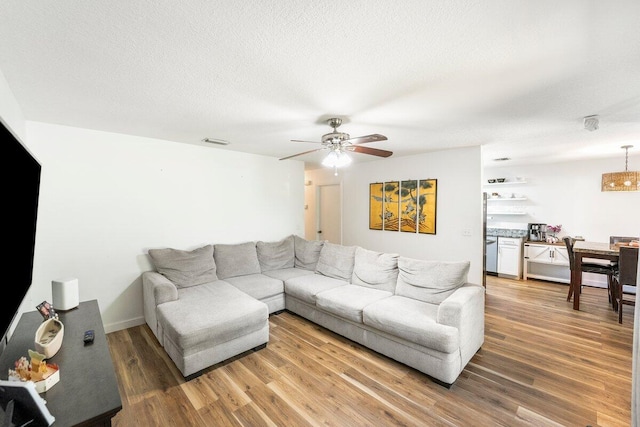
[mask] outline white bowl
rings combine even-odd
[[[64,334],[64,325],[58,319],[48,319],[39,326],[35,334],[35,347],[37,352],[45,355],[45,358],[48,359],[52,357],[57,353],[61,346]]]

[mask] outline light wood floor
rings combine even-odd
[[[606,290],[584,287],[580,311],[574,311],[566,300],[567,286],[534,280],[519,281],[490,277],[487,281],[485,342],[450,390],[438,385],[421,373],[391,360],[287,312],[270,317],[270,340],[266,349],[242,355],[205,371],[201,376],[186,383],[146,325],[112,333],[107,335],[118,378],[123,408],[113,420],[115,426],[449,426],[630,426],[632,328],[634,307],[625,306],[623,325],[617,323],[617,316],[608,306]]]

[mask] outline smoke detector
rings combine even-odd
[[[584,126],[586,130],[590,131],[594,131],[598,129],[599,127],[599,119],[597,115],[590,115],[592,116],[588,116],[584,117]]]

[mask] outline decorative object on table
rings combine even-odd
[[[622,172],[602,173],[601,192],[610,191],[640,191],[640,171],[628,171],[628,150],[634,146],[632,145],[625,145],[620,147],[625,149],[625,170]]]
[[[54,385],[59,382],[60,376],[58,364],[47,364],[45,355],[32,350],[28,350],[29,357],[29,361],[24,356],[18,359],[14,364],[14,369],[8,369],[8,381],[19,381],[23,382],[30,381],[34,382],[38,393],[44,392],[50,389]]]
[[[393,181],[382,183],[370,183],[369,212],[369,229],[374,230],[400,231],[424,234],[436,234],[437,192],[437,179],[424,179],[420,180]]]
[[[491,184],[496,182],[496,179],[488,179],[488,183],[489,183]]]
[[[506,178],[497,178],[497,182],[500,183],[504,183],[506,180]]]
[[[58,311],[67,311],[78,307],[79,303],[78,278],[65,278],[52,281],[52,294],[53,304]]]
[[[57,319],[51,318],[52,319],[45,320],[38,328],[35,334],[35,345],[36,351],[44,354],[45,358],[51,358],[58,352],[61,346],[64,334],[64,326],[62,322]]]
[[[562,229],[562,225],[547,225],[546,230],[546,239],[547,243],[556,243],[560,240],[557,236],[557,235],[561,230]]]
[[[45,300],[46,301],[44,301],[38,305],[36,307],[39,312],[45,320],[58,318],[58,315],[55,310],[52,304],[51,304]]]

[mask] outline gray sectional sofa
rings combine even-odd
[[[345,246],[319,241],[309,241],[293,235],[276,242],[250,242],[209,245],[190,251],[169,248],[148,250],[156,270],[142,273],[145,321],[185,378],[194,376],[203,369],[246,351],[263,347],[269,340],[268,315],[287,310],[426,374],[445,386],[451,386],[484,341],[484,287],[466,282],[470,262],[449,262],[417,260],[393,254],[376,252],[356,246]]]

